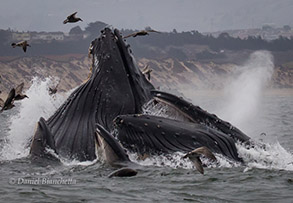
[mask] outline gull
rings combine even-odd
[[[28,45],[30,48],[30,46],[26,40],[24,41],[22,41],[17,43],[13,43],[10,45],[14,48],[17,46],[22,47],[24,52],[26,52]]]
[[[147,66],[143,68],[142,72],[146,77],[150,82],[151,74],[150,74],[152,71],[153,70],[149,68],[149,65],[147,65]]]
[[[4,103],[2,99],[1,99],[3,103],[4,104],[1,104],[2,109],[1,109],[0,113],[1,113],[5,110],[8,110],[14,107],[16,105],[14,105],[15,89],[13,88],[8,95],[6,100],[5,101]]]
[[[15,89],[15,95],[14,100],[21,100],[25,98],[28,98],[28,96],[22,93],[24,85],[24,83],[22,83],[18,85]]]
[[[198,171],[202,174],[204,174],[204,171],[201,160],[200,161],[200,156],[203,155],[207,158],[213,161],[215,161],[217,160],[215,156],[213,154],[207,147],[203,146],[202,146],[190,152],[183,156],[183,158],[189,158],[193,163]]]
[[[149,35],[149,32],[152,32],[161,33],[161,32],[154,30],[141,30],[141,31],[133,33],[129,35],[122,37],[125,38],[131,37],[142,36]]]
[[[74,12],[74,13],[68,16],[67,17],[63,22],[63,24],[70,23],[74,23],[80,21],[84,21],[80,18],[78,18],[75,16],[77,13],[78,12]]]
[[[53,95],[56,94],[56,93],[58,89],[57,90],[59,83],[60,85],[60,80],[57,85],[54,87],[49,87],[49,95]]]

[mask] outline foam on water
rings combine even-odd
[[[51,154],[51,155],[59,160],[60,160],[61,163],[65,166],[87,166],[95,164],[99,159],[97,155],[97,158],[95,160],[89,161],[82,161],[82,162],[78,160],[74,159],[67,159],[63,157],[62,157],[57,154],[50,148],[46,148],[47,153]]]
[[[167,166],[173,168],[196,169],[193,163],[187,158],[188,159],[183,159],[184,154],[180,152],[177,152],[172,154],[166,155],[160,155],[148,157],[143,160],[139,159],[139,157],[135,154],[129,154],[129,156],[132,161],[145,166],[154,166],[163,167]],[[228,168],[237,167],[241,165],[241,164],[230,160],[223,156],[218,154],[213,154],[216,156],[217,160],[216,162],[212,162],[209,160],[203,157],[201,158],[202,164],[208,167],[206,168],[216,168],[214,167],[223,168]]]
[[[265,169],[274,170],[282,170],[293,171],[293,154],[285,150],[279,143],[271,144],[265,143],[267,144],[262,143],[262,145],[265,145],[265,148],[258,146],[249,149],[244,146],[240,144],[236,145],[239,155],[244,161],[244,165],[245,167],[244,172],[245,172],[253,168]],[[173,168],[177,168],[194,169],[195,167],[192,162],[188,159],[184,159],[182,158],[184,154],[179,152],[168,155],[160,155],[148,157],[143,160],[139,159],[138,154],[129,154],[130,159],[135,162],[141,165],[150,166],[154,166],[163,167],[167,166]],[[205,165],[209,168],[227,168],[238,167],[242,166],[242,164],[229,159],[219,154],[215,154],[218,161],[214,163],[209,161],[208,159],[202,158],[201,159],[204,165]]]
[[[40,117],[44,117],[46,119],[54,113],[54,112],[61,104],[67,97],[58,93],[53,97],[48,94],[48,90],[49,86],[57,80],[53,78],[47,78],[43,80],[37,78],[33,78],[31,87],[24,93],[30,97],[19,102],[18,110],[16,114],[10,117],[10,129],[6,138],[5,137],[6,143],[1,150],[0,155],[2,160],[10,160],[27,156],[29,152],[29,148],[28,145],[30,140],[34,134],[35,127],[37,122],[39,121]]]
[[[261,143],[265,146],[256,146],[252,148],[248,148],[248,149],[240,144],[237,145],[237,147],[239,154],[243,159],[247,166],[248,167],[244,170],[246,171],[253,168],[267,169],[284,170],[293,171],[293,154],[289,152],[285,149],[277,142],[275,143]]]

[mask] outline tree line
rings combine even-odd
[[[222,33],[217,37],[210,35],[205,35],[197,31],[182,32],[178,32],[174,29],[172,32],[152,33],[149,36],[132,38],[127,39],[133,50],[136,50],[135,54],[139,56],[151,57],[155,53],[152,53],[151,49],[146,49],[146,47],[152,47],[160,49],[164,49],[169,46],[178,47],[191,44],[196,45],[206,45],[213,51],[218,52],[222,50],[260,50],[260,49],[272,51],[288,51],[293,50],[293,38],[286,38],[281,36],[277,39],[270,41],[265,40],[258,36],[250,36],[245,39],[231,37],[228,33]],[[99,36],[101,30],[108,26],[107,24],[98,21],[88,24],[84,31],[78,26],[71,29],[68,37],[61,41],[53,40],[49,42],[45,41],[36,43],[32,42],[26,54],[29,55],[64,54],[74,53],[83,54],[87,53],[88,48],[92,40]],[[13,31],[9,30],[0,30],[0,47],[1,45],[0,54],[1,56],[20,55],[21,49],[12,49],[11,44]],[[171,54],[184,56],[179,48],[172,48],[169,53]],[[123,29],[121,31],[122,35],[127,35],[139,30]],[[86,34],[87,37],[79,37]]]

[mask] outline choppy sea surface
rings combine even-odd
[[[30,98],[17,103],[15,108],[10,111],[3,112],[0,116],[0,195],[2,202],[155,202],[293,202],[293,97],[291,93],[281,94],[277,93],[271,94],[245,95],[253,101],[237,103],[233,97],[226,94],[186,91],[182,93],[195,104],[231,122],[252,138],[266,147],[256,147],[249,149],[237,144],[238,153],[244,159],[245,164],[236,163],[216,154],[219,163],[207,165],[204,176],[195,170],[191,162],[182,159],[182,154],[178,153],[167,156],[150,157],[144,160],[137,160],[135,154],[130,154],[130,158],[137,163],[138,174],[133,177],[122,178],[120,177],[108,178],[109,174],[115,169],[97,160],[90,162],[80,162],[72,160],[63,160],[61,165],[52,164],[46,167],[31,162],[27,157],[29,153],[29,143],[34,131],[35,126],[40,117],[48,118],[60,105],[66,98],[68,94],[58,94],[54,97],[50,97],[47,92],[49,79],[42,81],[34,79],[31,87],[25,92]]]

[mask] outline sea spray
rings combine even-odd
[[[243,159],[247,168],[244,170],[246,171],[252,168],[269,169],[293,171],[293,154],[292,154],[285,149],[277,142],[273,143],[262,143],[253,147],[248,148],[240,144],[237,144],[238,153]]]
[[[25,92],[29,98],[16,102],[20,104],[18,104],[18,110],[15,115],[10,116],[10,129],[6,138],[5,137],[6,142],[1,151],[1,160],[10,160],[27,156],[29,152],[29,141],[32,137],[37,123],[40,117],[44,117],[46,119],[54,113],[54,112],[61,104],[66,98],[66,96],[58,94],[54,95],[54,97],[49,95],[48,90],[49,86],[54,82],[55,78],[47,78],[43,80],[37,78],[33,78],[31,87]]]
[[[225,102],[221,103],[224,105],[217,112],[220,117],[230,122],[234,125],[238,127],[246,132],[249,132],[252,124],[251,122],[254,117],[261,113],[261,105],[264,91],[270,80],[272,76],[274,68],[273,57],[270,52],[266,51],[257,51],[252,53],[249,59],[243,66],[238,66],[236,76],[230,83],[226,85],[223,97],[225,98]]]

